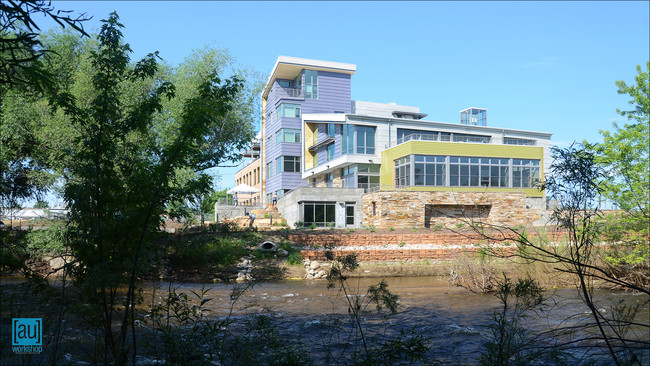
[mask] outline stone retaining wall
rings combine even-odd
[[[437,225],[444,225],[455,224],[462,220],[478,219],[487,224],[510,227],[530,224],[541,218],[542,210],[528,207],[526,193],[504,192],[451,192],[447,191],[427,192],[403,191],[379,191],[363,195],[363,225],[379,228],[388,228],[433,227]]]

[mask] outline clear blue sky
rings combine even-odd
[[[612,121],[625,121],[616,114],[616,108],[627,108],[627,98],[617,94],[616,79],[633,83],[637,64],[645,65],[650,57],[649,2],[615,2],[513,2],[421,2],[177,2],[171,1],[125,2],[72,2],[56,1],[52,4],[58,9],[85,12],[95,18],[86,25],[88,30],[96,32],[110,11],[117,11],[125,27],[123,35],[134,51],[133,60],[157,49],[168,63],[177,64],[193,50],[212,42],[229,49],[239,62],[267,75],[279,55],[326,60],[357,64],[357,71],[352,78],[352,99],[419,106],[431,121],[459,122],[459,110],[470,106],[488,108],[488,125],[553,133],[553,143],[566,145],[575,140],[600,141],[599,129],[611,129]],[[234,187],[234,169],[220,169],[221,187]]]

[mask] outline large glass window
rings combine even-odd
[[[415,159],[414,170],[414,185],[427,186],[444,186],[446,183],[446,156],[431,156],[417,155],[413,158]]]
[[[375,127],[366,126],[344,125],[342,127],[342,154],[375,154]]]
[[[330,143],[327,147],[327,161],[330,161],[334,159],[335,155],[335,145],[334,143]]]
[[[305,98],[310,99],[317,99],[318,95],[318,71],[310,70],[305,70]]]
[[[325,227],[329,223],[335,223],[335,202],[303,202],[302,206],[303,208],[303,221],[305,226],[309,226],[314,224],[318,227]]]
[[[343,185],[344,188],[356,188],[355,176],[356,169],[356,165],[352,165],[342,169],[342,173]]]
[[[395,186],[396,188],[408,186],[410,185],[410,156],[406,156],[395,161]]]
[[[301,142],[301,130],[299,129],[279,129],[277,135],[277,143],[297,143]]]
[[[375,154],[375,128],[366,126],[356,126],[356,154]]]
[[[410,155],[405,157],[395,160],[395,186],[400,187],[411,185],[420,186],[484,187],[517,188],[533,188],[538,185],[540,178],[540,160],[524,159],[494,158],[451,156]]]
[[[334,124],[327,124],[327,133],[328,137],[335,137],[335,133],[336,125]]]
[[[300,106],[299,104],[295,104],[281,103],[277,108],[277,112],[278,118],[286,117],[295,118],[300,117]]]
[[[342,134],[342,155],[349,154],[354,154],[354,125],[346,125],[348,124],[342,126],[343,131]]]
[[[513,187],[530,188],[538,186],[539,182],[539,172],[540,174],[539,160],[513,159]]]
[[[509,187],[509,163],[510,159],[490,158],[460,157],[450,157],[449,169],[450,171],[450,186],[487,187]]]

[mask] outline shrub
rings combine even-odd
[[[286,260],[287,265],[296,266],[302,265],[302,262],[303,258],[300,252],[294,252],[296,253],[291,253],[287,258],[287,262]]]
[[[171,264],[182,265],[192,265],[196,266],[207,265],[228,265],[236,263],[240,258],[248,253],[243,240],[230,238],[208,238],[202,237],[173,241],[168,251],[168,259]]]

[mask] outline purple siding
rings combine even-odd
[[[304,99],[302,113],[332,113],[338,111],[346,113],[351,113],[351,79],[350,75],[323,71],[319,71],[318,84],[318,99]]]
[[[266,146],[266,160],[264,164],[274,161],[280,156],[301,156],[301,143],[285,143],[277,144],[275,134],[280,128],[288,128],[301,129],[301,118],[286,118],[278,119],[276,108],[280,103],[301,104],[301,113],[329,113],[338,112],[351,113],[351,75],[332,72],[318,71],[318,99],[305,99],[301,97],[292,97],[275,81],[268,95],[267,104],[266,129],[265,133],[267,137]],[[302,173],[283,173],[275,174],[266,181],[266,192],[270,193],[280,189],[292,189],[308,185],[307,181],[300,178]],[[341,127],[337,126],[336,130],[335,157],[341,156]],[[318,131],[318,141],[326,138],[327,133],[326,124],[320,124]],[[327,147],[321,147],[318,152],[320,161],[325,162],[327,157]]]

